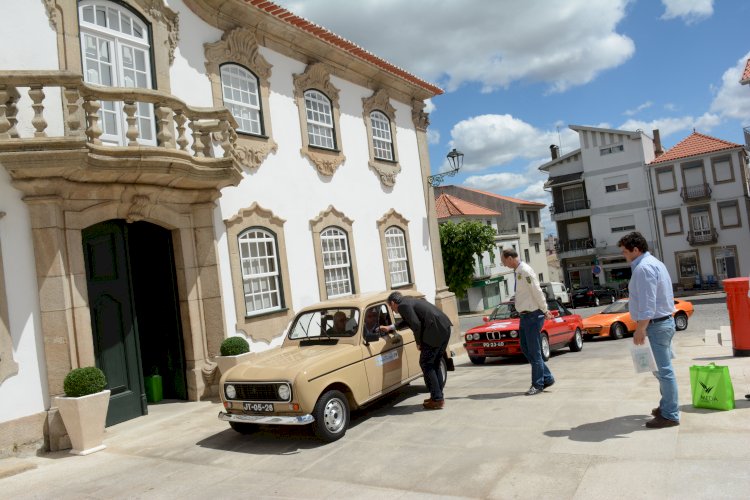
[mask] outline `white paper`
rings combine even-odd
[[[636,373],[651,372],[657,371],[656,363],[649,343],[648,336],[644,340],[644,344],[640,345],[632,344],[630,348],[634,367]]]

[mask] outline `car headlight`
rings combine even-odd
[[[473,334],[469,333],[470,334],[466,334],[465,337],[466,340],[469,341],[473,340]]]
[[[518,332],[516,330],[512,330],[510,333],[510,337],[513,338],[517,338],[518,336]]]
[[[291,392],[290,387],[286,384],[280,384],[277,391],[280,400],[285,401],[289,400]]]
[[[236,398],[236,390],[234,386],[230,384],[226,384],[225,387],[225,394],[228,399],[232,399]]]

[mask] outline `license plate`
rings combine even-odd
[[[482,347],[487,348],[496,347],[500,347],[504,346],[504,342],[486,342],[482,344]]]
[[[273,403],[243,403],[243,410],[247,411],[260,412],[273,412]]]

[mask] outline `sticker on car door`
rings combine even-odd
[[[378,356],[375,361],[376,366],[382,366],[387,363],[395,360],[399,358],[398,350],[394,349]]]

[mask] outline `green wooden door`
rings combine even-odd
[[[85,229],[82,233],[93,338],[97,365],[106,375],[111,395],[106,424],[108,426],[146,414],[147,409],[141,368],[137,327],[135,319],[129,261],[123,221],[107,221]]]

